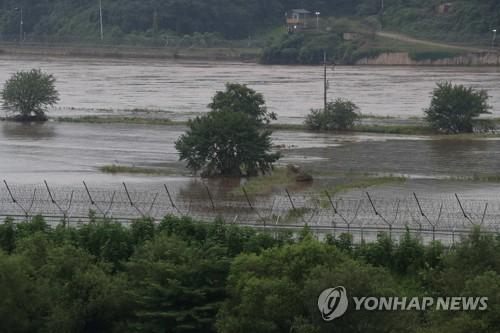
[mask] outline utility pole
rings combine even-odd
[[[383,30],[384,26],[383,18],[384,14],[385,7],[384,2],[384,0],[381,0],[381,4],[380,17],[381,30]]]
[[[23,12],[23,8],[21,7],[19,8],[18,7],[14,8],[15,11],[19,11],[20,13],[20,21],[19,38],[19,42],[20,44],[23,40],[24,34],[24,28],[23,30],[24,23]]]
[[[20,41],[21,43],[24,39],[23,36],[24,38],[24,33],[23,28],[24,24],[23,13],[23,8],[21,8],[20,11]]]
[[[493,49],[495,46],[496,37],[497,33],[497,29],[493,29],[492,32],[493,32],[492,47]]]
[[[324,111],[328,110],[327,109],[327,105],[328,89],[327,70],[327,54],[325,50],[324,53]]]
[[[100,22],[100,36],[102,42],[104,37],[103,32],[103,23],[102,6],[102,0],[99,0],[99,6]]]

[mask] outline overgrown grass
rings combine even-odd
[[[363,189],[371,187],[391,184],[398,183],[403,183],[407,181],[407,178],[402,176],[383,176],[379,177],[375,176],[365,176],[361,178],[349,180],[344,184],[340,184],[327,188],[322,191],[327,191],[332,196],[347,191],[357,189]]]
[[[474,174],[470,176],[451,176],[446,178],[446,180],[454,181],[473,182],[489,182],[496,183],[500,182],[500,174]]]
[[[112,164],[114,165],[105,165],[100,167],[99,170],[105,173],[114,174],[141,174],[145,175],[164,176],[169,176],[175,174],[171,170],[160,168],[149,168],[129,166],[118,165]]]
[[[187,123],[184,122],[173,121],[167,118],[149,118],[137,117],[115,116],[83,116],[81,117],[64,117],[54,118],[54,120],[59,122],[76,123],[106,124],[114,123],[121,124],[134,124],[157,125],[183,125]]]
[[[442,139],[475,139],[500,137],[499,133],[473,133],[451,134],[447,135],[437,132],[431,128],[424,125],[402,124],[397,125],[371,124],[357,124],[352,129],[336,132],[339,133],[352,133],[356,132],[363,133],[395,134],[406,135],[431,135],[438,136]],[[107,124],[127,124],[177,126],[183,126],[187,125],[187,121],[174,121],[167,118],[149,118],[137,117],[115,116],[84,116],[80,117],[63,117],[53,118],[54,121],[72,123]],[[277,131],[307,131],[305,124],[281,124],[270,124],[269,129]],[[363,118],[368,119],[391,119],[391,117],[364,115]],[[500,124],[500,118],[496,118],[492,120],[495,124]],[[10,120],[6,118],[0,118],[0,120]]]
[[[376,48],[390,50],[393,52],[406,52],[412,54],[418,58],[413,60],[435,60],[436,55],[454,57],[468,52],[466,48],[460,50],[459,46],[451,48],[446,46],[430,45],[426,44],[400,40],[381,36],[376,36],[372,41],[365,46],[366,47]]]
[[[432,129],[426,126],[420,125],[355,125],[352,131],[357,132],[375,133],[390,134],[420,135],[429,135],[438,134]]]
[[[282,190],[286,188],[294,188],[298,186],[298,185],[305,186],[304,183],[300,183],[296,182],[294,174],[288,172],[288,170],[284,167],[275,167],[273,171],[268,174],[250,178],[249,179],[244,186],[245,190],[248,194],[255,195],[268,195],[277,190]],[[243,195],[242,187],[237,187],[231,191],[232,194],[237,195]]]

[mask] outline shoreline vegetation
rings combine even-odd
[[[264,48],[256,47],[142,47],[118,45],[38,44],[0,43],[0,55],[8,55],[89,58],[116,59],[148,59],[206,61],[229,61],[259,63],[266,64],[262,59]],[[500,56],[498,52],[470,51],[465,46],[463,50],[444,51],[440,48],[431,48],[420,45],[402,46],[396,43],[399,46],[393,49],[376,47],[368,49],[361,53],[355,61],[339,62],[339,65],[349,66],[353,65],[362,66],[473,66],[496,67],[500,66]],[[300,63],[282,63],[282,65],[297,65]],[[318,65],[315,63],[305,63],[301,65]]]
[[[366,121],[367,123],[356,124],[353,128],[345,130],[333,132],[323,132],[326,133],[369,133],[384,134],[407,135],[416,135],[437,136],[444,139],[490,138],[495,137],[499,137],[500,133],[476,133],[454,134],[443,134],[435,131],[423,124],[421,118],[410,117],[407,124],[393,124],[389,121],[403,118],[384,116],[361,115],[360,119]],[[147,125],[170,126],[187,126],[187,121],[172,120],[168,118],[152,118],[119,116],[83,116],[81,117],[63,117],[51,118],[53,122],[70,123],[107,124],[124,124]],[[269,125],[270,130],[283,131],[300,131],[309,132],[304,124],[286,124],[274,123]],[[500,124],[500,118],[494,118],[490,120],[495,124]],[[370,124],[370,120],[378,122]],[[4,122],[10,119],[2,118]]]
[[[115,164],[110,165],[105,165],[98,168],[101,172],[115,175],[116,174],[136,174],[156,176],[168,176],[177,175],[178,173],[172,170],[164,168],[153,168],[130,166],[121,165]]]

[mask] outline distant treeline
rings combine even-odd
[[[381,14],[381,0],[208,0],[102,0],[104,26],[107,39],[117,38],[130,34],[154,34],[169,32],[179,35],[210,32],[220,34],[223,38],[240,39],[267,31],[284,23],[284,13],[293,8],[303,8],[313,11],[320,11],[322,16],[377,16]],[[99,38],[99,1],[75,0],[0,0],[0,36],[14,37],[19,35],[20,11],[14,8],[23,8],[24,30],[27,36],[92,37]],[[383,19],[385,24],[409,32],[431,34],[461,32],[467,34],[490,33],[492,28],[500,26],[500,3],[496,0],[467,0],[454,1],[452,9],[446,14],[439,14],[436,9],[442,0],[385,0],[385,10]]]

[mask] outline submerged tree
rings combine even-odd
[[[8,110],[18,113],[16,119],[21,121],[42,120],[47,120],[45,113],[48,107],[55,105],[59,100],[59,95],[55,87],[55,79],[53,75],[44,73],[41,70],[33,69],[29,71],[20,71],[14,74],[10,79],[6,81],[4,88],[1,93],[3,101],[4,107]]]
[[[327,103],[326,110],[322,109],[313,109],[310,114],[306,117],[305,124],[309,130],[325,131],[334,130],[344,130],[352,128],[359,117],[358,111],[359,109],[353,102],[339,98],[332,102]]]
[[[263,96],[244,85],[236,84],[227,84],[225,92],[217,92],[209,106],[211,110],[207,115],[195,118],[188,123],[189,130],[176,141],[176,148],[180,154],[180,160],[187,160],[187,166],[195,172],[202,171],[205,176],[221,175],[226,176],[256,176],[259,172],[265,173],[271,170],[273,163],[279,159],[279,154],[271,152],[272,145],[271,132],[266,125],[272,120],[276,119],[276,115],[266,109]]]
[[[474,126],[474,122],[481,114],[488,114],[491,107],[488,103],[488,93],[484,90],[478,90],[462,85],[453,85],[449,82],[439,83],[434,91],[430,107],[425,110],[426,120],[433,128],[446,133],[456,133],[473,132]]]

